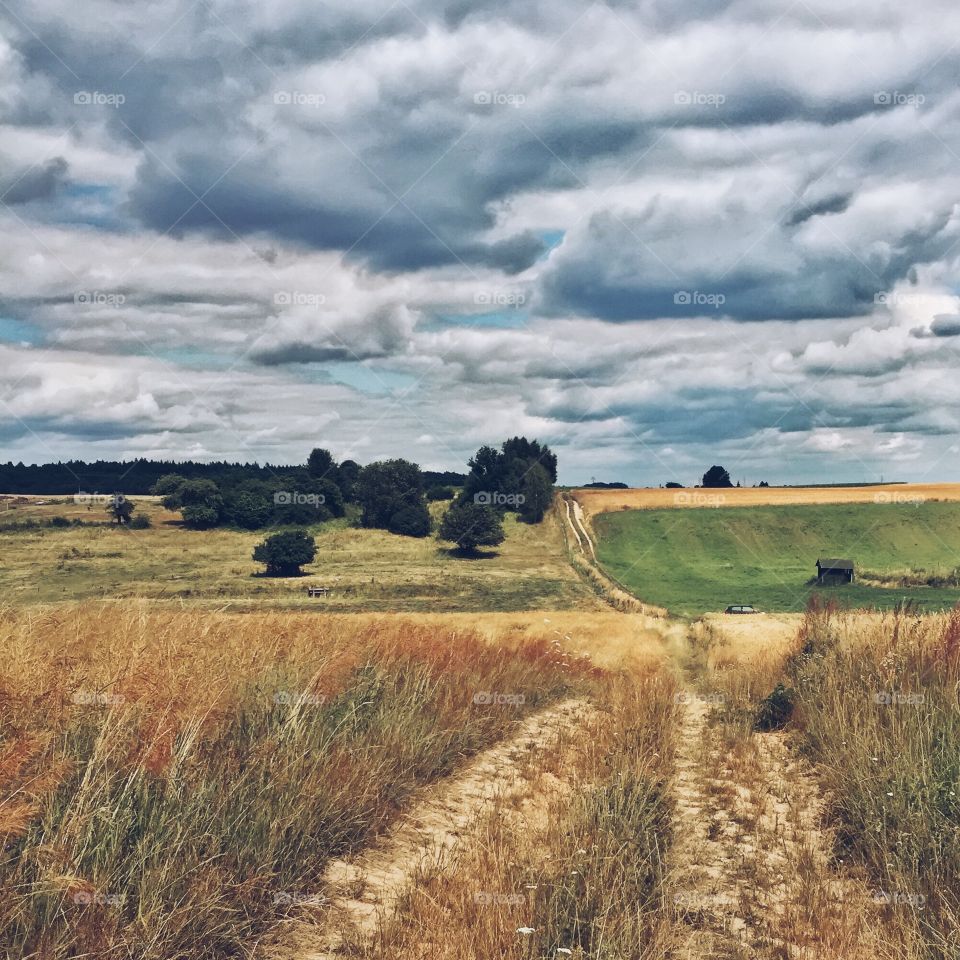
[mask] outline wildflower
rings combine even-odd
[[[535,928],[529,927],[521,927],[517,929],[517,933],[525,936],[529,936],[535,932]]]

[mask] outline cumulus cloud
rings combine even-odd
[[[322,436],[341,455],[364,459],[421,449],[434,466],[457,467],[478,444],[519,432],[535,433],[559,448],[565,480],[612,472],[634,482],[695,478],[707,460],[764,472],[764,479],[815,479],[826,462],[841,480],[871,478],[887,464],[947,463],[960,423],[954,378],[960,335],[954,280],[960,257],[956,163],[960,142],[956,5],[930,0],[908,10],[895,3],[730,3],[416,0],[391,7],[365,0],[326,3],[322,16],[306,0],[217,0],[187,9],[177,1],[39,0],[5,20],[0,47],[0,343],[9,370],[0,384],[0,422],[10,454],[34,459],[102,453],[299,459]]]

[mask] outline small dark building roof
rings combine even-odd
[[[817,561],[817,566],[823,568],[835,570],[854,570],[854,561],[846,559],[828,559],[824,558]]]

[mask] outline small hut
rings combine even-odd
[[[823,558],[817,560],[817,582],[821,584],[833,584],[852,583],[854,579],[854,561],[847,559]]]

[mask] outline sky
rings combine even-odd
[[[960,7],[955,2],[872,0],[606,0],[408,0],[200,0],[0,0],[0,461],[149,458],[301,463],[314,445],[362,462],[401,456],[435,469],[461,469],[477,447],[519,434],[545,441],[559,454],[561,482],[693,483],[714,462],[745,484],[891,480],[960,480],[960,87]]]

